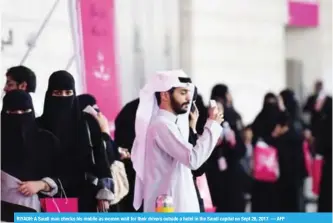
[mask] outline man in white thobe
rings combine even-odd
[[[144,212],[154,212],[156,198],[160,195],[164,194],[172,196],[175,212],[200,212],[198,200],[194,184],[191,170],[197,169],[208,159],[216,145],[222,130],[221,123],[223,120],[223,113],[215,107],[209,109],[209,116],[203,134],[198,140],[194,148],[188,141],[189,119],[188,114],[192,96],[191,91],[194,88],[189,79],[183,71],[179,70],[171,71],[157,72],[140,92],[140,103],[137,111],[136,122],[136,137],[132,151],[132,159],[134,168],[136,172],[136,176],[134,200],[134,208],[138,209],[144,200]]]

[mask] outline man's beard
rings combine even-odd
[[[173,96],[171,96],[171,106],[173,110],[177,115],[184,114],[187,112],[187,108],[184,107],[187,105],[189,105],[189,102],[185,102],[187,103],[180,104],[175,100]]]

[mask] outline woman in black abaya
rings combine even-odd
[[[253,137],[253,143],[256,144],[259,138],[269,144],[272,144],[272,132],[274,131],[276,124],[281,112],[278,104],[278,100],[277,96],[272,93],[267,93],[264,98],[263,108],[255,119],[252,125]],[[276,183],[270,183],[254,180],[252,185],[251,204],[251,212],[274,212],[279,210],[278,193],[278,188]]]
[[[109,134],[110,134],[110,132],[108,128],[104,128],[105,124],[100,121],[93,115],[86,112],[83,112],[83,119],[86,120],[86,121],[89,126],[92,143],[94,145],[99,144],[101,139],[106,143],[107,155],[108,155],[109,163],[111,164],[116,160],[120,160],[120,154],[118,150],[118,146],[116,144],[111,138]],[[83,111],[87,106],[91,106],[96,112],[96,113],[100,113],[100,111],[97,105],[97,102],[94,96],[89,94],[83,94],[78,96],[79,105],[80,107],[80,111]]]
[[[285,108],[288,113],[289,117],[289,126],[290,130],[288,134],[289,137],[289,145],[284,145],[288,148],[292,148],[289,150],[294,150],[296,153],[299,166],[295,166],[298,170],[297,176],[299,176],[298,182],[295,182],[296,185],[298,185],[298,192],[300,200],[299,203],[300,207],[299,210],[305,212],[305,200],[303,190],[304,181],[308,174],[306,168],[305,164],[304,153],[302,149],[302,144],[300,150],[297,145],[299,141],[301,145],[304,139],[303,134],[304,127],[304,123],[302,122],[299,104],[295,96],[293,91],[289,89],[286,89],[279,93],[284,103]],[[295,159],[292,163],[295,164]],[[281,137],[284,138],[288,138],[288,137]]]
[[[323,158],[324,163],[322,169],[322,177],[320,183],[320,191],[318,203],[318,212],[328,212],[332,213],[332,97],[327,97],[322,110],[321,111],[321,118],[319,122],[322,131],[317,140],[317,144],[318,152]]]
[[[57,167],[59,147],[57,138],[49,132],[39,129],[35,122],[34,110],[31,97],[28,93],[20,90],[14,90],[7,93],[3,100],[3,107],[1,113],[1,168],[2,172],[1,205],[1,221],[14,222],[14,212],[34,212],[39,211],[40,207],[37,194],[40,196],[47,195],[54,196],[58,190],[57,184],[50,178],[57,178]],[[16,187],[17,190],[12,190]]]
[[[221,144],[216,147],[206,163],[206,175],[213,203],[216,208],[216,212],[245,212],[245,199],[244,195],[245,189],[244,185],[245,173],[240,163],[240,161],[245,154],[246,150],[245,146],[241,137],[241,133],[243,129],[241,117],[232,105],[232,100],[227,86],[220,84],[214,87],[212,91],[211,98],[222,104],[224,111],[224,119],[229,125],[234,134],[235,143],[228,140],[226,135],[221,136],[222,140]],[[222,158],[226,160],[226,169],[223,169],[218,165]]]
[[[60,178],[68,197],[77,197],[79,200],[79,212],[97,212],[97,207],[101,210],[109,209],[109,203],[113,198],[113,186],[109,163],[105,149],[102,142],[98,145],[91,145],[89,132],[86,124],[83,120],[76,96],[74,79],[71,74],[66,71],[57,71],[52,74],[49,79],[49,83],[45,98],[43,115],[37,119],[39,126],[52,132],[59,139],[62,152],[62,158],[61,162],[62,166],[60,174]]]

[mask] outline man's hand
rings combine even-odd
[[[49,187],[48,186],[44,181],[29,181],[25,182],[21,182],[19,187],[18,190],[21,193],[26,196],[31,196],[36,194],[41,191],[42,191]]]
[[[215,107],[210,107],[208,111],[209,115],[209,119],[213,120],[219,123],[220,125],[224,120],[224,113],[223,109],[221,110],[218,109],[216,105]]]
[[[193,112],[190,112],[190,126],[195,133],[196,131],[196,127],[199,116],[199,112],[196,105],[195,104],[194,102],[193,105],[195,109]]]

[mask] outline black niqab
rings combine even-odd
[[[3,107],[1,113],[1,129],[2,127],[1,136],[2,170],[12,175],[20,177],[23,173],[24,170],[21,168],[23,164],[27,151],[29,144],[28,140],[37,132],[37,127],[35,123],[35,117],[34,117],[32,100],[30,95],[24,91],[18,90],[13,90],[6,94],[3,100]],[[10,114],[6,111],[16,111],[18,110],[25,111],[29,109],[33,111],[30,112],[21,114]]]
[[[252,125],[252,128],[254,136],[253,139],[255,143],[257,139],[261,137],[264,139],[266,139],[270,137],[271,133],[275,127],[276,121],[280,113],[280,110],[278,105],[278,101],[276,95],[272,93],[267,93],[264,98],[263,108],[262,109],[254,121]]]
[[[42,127],[50,131],[57,136],[61,143],[61,147],[65,149],[69,149],[70,147],[74,147],[78,140],[78,130],[80,117],[81,117],[76,97],[75,88],[75,83],[74,79],[72,75],[66,71],[56,71],[50,76],[49,81],[48,87],[45,98],[44,107],[44,111],[39,121]],[[73,90],[73,95],[69,96],[52,96],[54,90]]]

